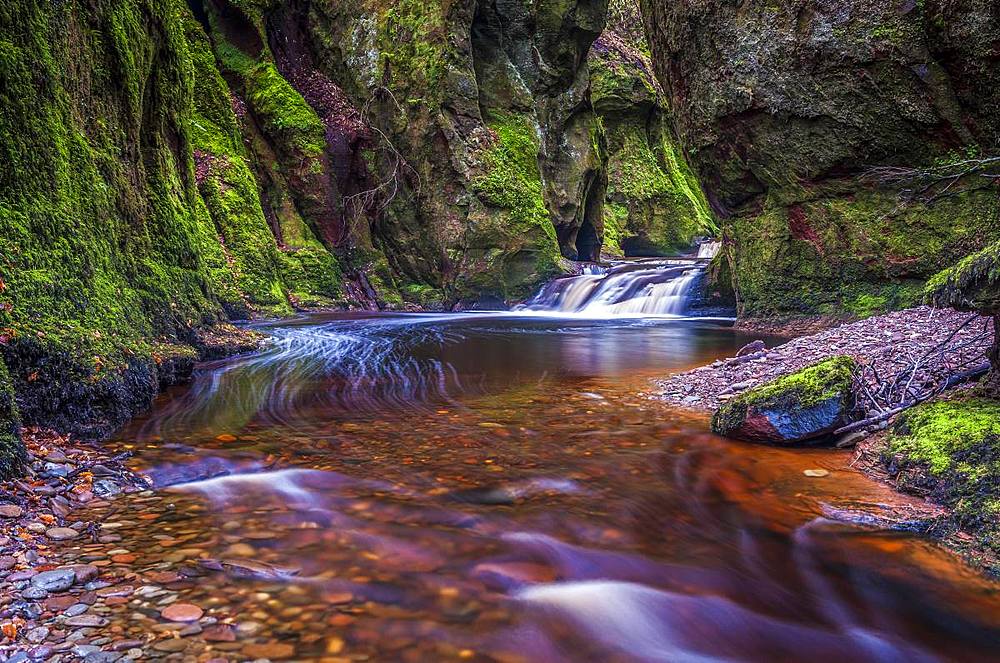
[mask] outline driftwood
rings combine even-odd
[[[842,435],[863,430],[882,423],[910,408],[937,396],[948,389],[986,374],[992,365],[986,360],[988,348],[988,321],[973,313],[953,330],[945,339],[918,356],[911,357],[890,376],[880,372],[873,361],[863,366],[854,375],[857,409],[870,416],[835,430],[833,435]],[[984,325],[982,333],[955,343],[955,339],[962,332],[981,319]],[[945,366],[950,373],[931,382],[933,366]]]
[[[946,390],[986,374],[991,368],[990,362],[985,362],[971,369],[949,377],[936,388],[923,393],[918,397],[875,415],[840,428],[834,431],[833,435],[842,435],[862,430],[885,421],[913,406],[917,405],[939,395]]]

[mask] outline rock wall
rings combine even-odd
[[[690,247],[694,238],[717,233],[711,212],[699,184],[672,134],[669,111],[662,92],[653,75],[649,56],[638,47],[626,42],[626,31],[617,25],[615,30],[606,31],[593,46],[589,56],[591,75],[591,100],[605,137],[608,179],[603,219],[605,251],[612,254],[635,256],[668,254]]]
[[[745,316],[785,313],[866,314],[915,302],[927,277],[998,236],[1000,211],[987,160],[997,154],[1000,137],[999,70],[1000,7],[988,0],[872,2],[868,0],[768,2],[642,0],[655,66],[674,112],[674,129],[689,156],[715,213],[723,220],[728,240],[720,269],[722,280],[734,284]],[[965,174],[973,161],[983,166]]]
[[[568,259],[598,259],[604,245],[617,252],[635,238],[644,251],[673,249],[689,241],[707,218],[664,128],[664,110],[644,62],[607,47],[588,59],[592,44],[605,29],[606,0],[461,0],[445,2],[362,0],[11,0],[0,12],[0,255],[0,346],[24,421],[100,437],[149,404],[159,388],[183,376],[198,355],[200,330],[225,320],[284,315],[303,307],[385,307],[499,304],[528,296],[543,280],[569,268]],[[602,70],[595,104],[589,64]],[[613,210],[606,232],[604,207]]]

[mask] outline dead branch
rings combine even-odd
[[[985,362],[974,368],[952,376],[940,384],[937,388],[927,391],[915,398],[874,416],[853,423],[835,430],[832,435],[841,435],[865,429],[885,421],[913,406],[939,395],[946,390],[984,375],[989,371],[991,366],[989,362]]]

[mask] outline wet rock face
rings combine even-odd
[[[869,166],[886,165],[913,167],[993,152],[1000,129],[997,40],[1000,35],[1000,8],[989,0],[871,2],[798,0],[788,3],[644,0],[643,5],[657,72],[673,107],[675,125],[716,213],[729,220],[737,254],[736,279],[749,308],[808,312],[826,304],[851,311],[853,303],[842,288],[837,296],[809,300],[794,284],[808,283],[820,291],[827,276],[845,270],[892,306],[896,292],[886,292],[883,283],[924,279],[985,240],[953,219],[973,215],[981,232],[996,234],[996,202],[978,194],[974,182],[936,203],[917,200],[900,206],[899,192],[907,183],[885,186],[859,177]],[[738,264],[753,252],[761,268]]]

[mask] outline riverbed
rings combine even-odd
[[[93,562],[110,581],[89,611],[107,622],[85,635],[140,641],[144,656],[197,660],[544,661],[870,661],[995,660],[1000,642],[999,587],[920,535],[843,523],[830,515],[905,506],[907,500],[850,468],[849,451],[781,449],[722,440],[708,433],[707,417],[648,399],[652,379],[729,355],[748,340],[721,321],[677,318],[600,320],[509,314],[326,314],[260,326],[273,340],[262,353],[202,365],[192,385],[165,392],[148,415],[129,424],[109,445],[135,453],[131,462],[157,486],[80,515],[104,523],[105,542],[67,543],[60,562]],[[162,612],[172,604],[204,612],[198,620],[167,621]],[[806,469],[827,469],[826,477],[806,477]]]

